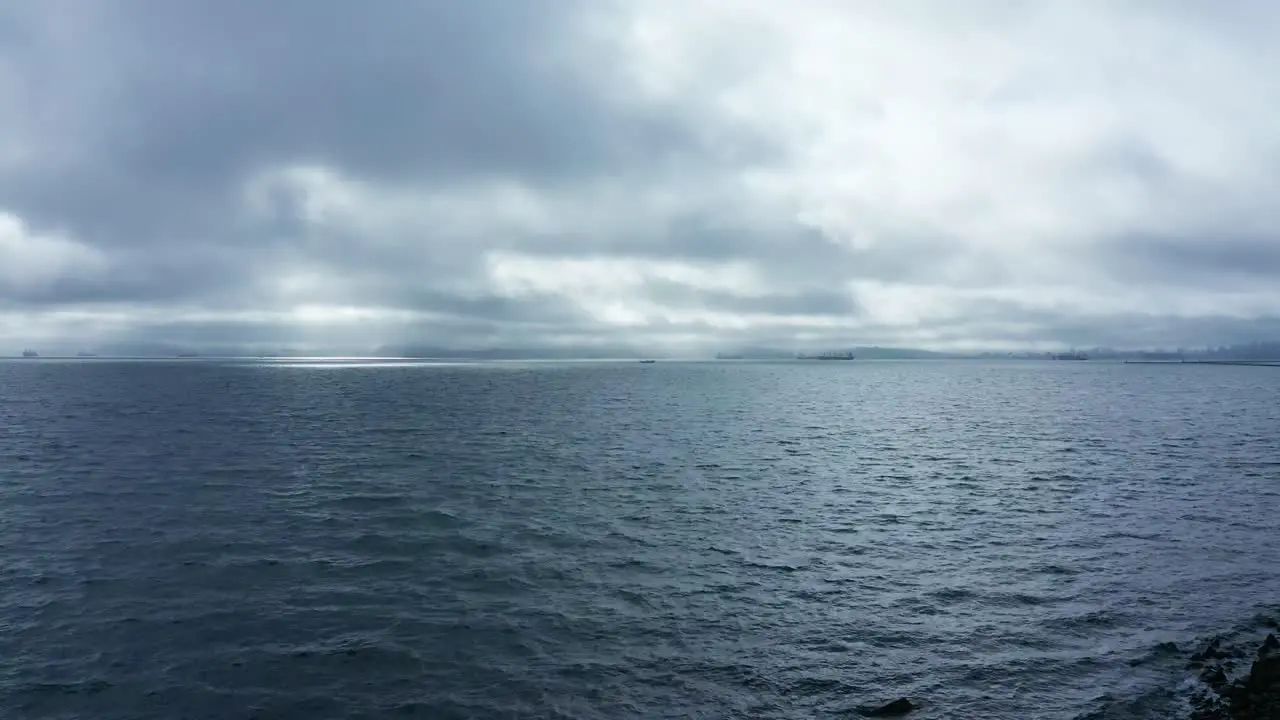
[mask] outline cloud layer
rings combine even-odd
[[[1226,343],[1271,335],[1280,323],[1280,83],[1273,79],[1280,10],[1263,1],[1011,2],[1004,0],[844,0],[462,1],[212,0],[11,0],[0,12],[0,351],[36,343],[157,342],[351,350],[404,342],[466,348],[636,343],[681,352],[706,352],[741,344],[969,347]]]

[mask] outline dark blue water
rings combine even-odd
[[[1211,634],[1249,632],[1280,604],[1280,371],[1272,368],[952,362],[367,365],[39,360],[0,363],[0,716],[18,718],[812,718],[906,695],[921,703],[920,718],[1174,718],[1187,688],[1184,656],[1155,649],[1164,640],[1186,648]]]

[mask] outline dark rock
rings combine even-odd
[[[1161,642],[1156,647],[1156,651],[1163,653],[1176,653],[1180,651],[1176,643],[1172,642]]]
[[[1206,666],[1200,677],[1210,687],[1197,694],[1193,701],[1192,720],[1275,720],[1280,717],[1280,653],[1276,652],[1278,643],[1271,635],[1257,648],[1258,659],[1253,662],[1245,676],[1231,683],[1224,668],[1230,669],[1231,661]],[[1214,644],[1212,653],[1204,654],[1219,655],[1221,649]]]
[[[1229,655],[1220,648],[1220,638],[1214,638],[1208,643],[1204,649],[1192,655],[1190,660],[1194,663],[1227,658]]]
[[[1200,676],[1203,681],[1215,690],[1219,690],[1226,686],[1228,679],[1222,667],[1206,669]]]
[[[1265,687],[1275,685],[1280,685],[1280,656],[1268,656],[1256,660],[1251,667],[1248,679],[1248,685],[1252,687]]]
[[[1258,651],[1258,655],[1261,657],[1280,649],[1280,642],[1273,633],[1268,634]]]
[[[915,705],[905,698],[900,698],[878,707],[860,709],[859,713],[868,717],[896,717],[905,715],[916,709]]]

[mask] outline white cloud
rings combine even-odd
[[[9,294],[21,296],[34,295],[47,290],[56,282],[66,279],[81,279],[101,273],[107,266],[103,254],[90,246],[56,234],[33,232],[19,216],[0,210],[0,295]]]
[[[1275,187],[1280,90],[1260,68],[1277,53],[1242,46],[1236,34],[1214,32],[1172,3],[856,2],[825,0],[783,4],[757,0],[696,0],[633,4],[627,56],[641,87],[652,101],[700,107],[723,123],[748,125],[784,149],[784,162],[751,170],[761,191],[790,201],[798,216],[857,246],[891,244],[902,234],[936,233],[979,252],[994,250],[1029,267],[1039,259],[1124,235],[1218,229],[1228,217],[1274,232],[1280,224],[1267,192]]]
[[[486,256],[489,278],[501,294],[517,297],[524,295],[562,294],[588,301],[605,297],[622,297],[643,291],[647,282],[659,280],[686,286],[693,289],[728,292],[748,297],[757,295],[765,285],[765,279],[752,266],[739,262],[698,265],[684,262],[621,257],[597,258],[546,258],[495,252]]]

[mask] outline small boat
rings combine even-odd
[[[39,357],[38,353],[33,350],[27,349],[22,352],[22,357],[27,358],[35,358]]]
[[[639,361],[642,364],[652,364],[656,362],[655,360],[651,359],[643,359]]]

